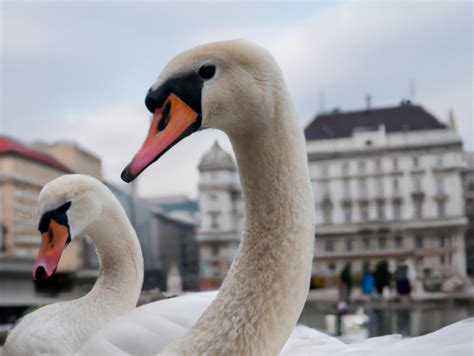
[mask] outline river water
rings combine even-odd
[[[391,334],[401,334],[405,336],[419,336],[439,329],[450,324],[470,317],[474,317],[474,302],[459,302],[448,300],[443,301],[415,302],[368,302],[364,304],[352,305],[350,310],[354,311],[360,306],[364,307],[364,311],[369,317],[369,321],[366,326],[370,337]],[[327,332],[326,315],[336,313],[336,304],[328,303],[323,303],[311,301],[306,303],[302,314],[300,318],[299,323]]]

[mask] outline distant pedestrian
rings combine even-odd
[[[351,295],[352,288],[352,284],[351,267],[350,263],[347,263],[343,269],[340,274],[339,300],[344,301],[349,304]]]

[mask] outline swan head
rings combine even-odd
[[[44,279],[50,277],[55,271],[64,250],[74,237],[83,234],[87,227],[99,218],[102,208],[98,188],[102,185],[94,178],[79,174],[63,175],[51,181],[44,186],[39,195],[38,208],[39,222],[38,229],[41,234],[41,245],[33,269],[33,278],[38,279]]]
[[[122,173],[122,180],[130,182],[174,145],[187,136],[201,129],[212,128],[220,129],[230,135],[247,135],[256,133],[272,124],[272,112],[278,103],[278,92],[282,87],[283,78],[280,69],[271,55],[264,49],[248,41],[240,40],[208,43],[186,51],[178,55],[168,63],[159,77],[146,94],[145,104],[153,116],[148,134],[142,146]]]

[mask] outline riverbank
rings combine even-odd
[[[409,298],[401,298],[395,293],[391,293],[390,295],[382,297],[374,294],[370,296],[363,294],[360,289],[356,288],[351,292],[351,301],[356,303],[375,302],[402,302],[407,301],[418,302],[441,301],[451,300],[458,301],[462,301],[470,303],[474,303],[474,288],[464,292],[451,292],[453,293],[439,292],[431,293],[423,292],[413,293]],[[320,289],[310,290],[307,298],[307,302],[337,303],[339,299],[339,293],[337,288],[326,288],[324,289]]]

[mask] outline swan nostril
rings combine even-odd
[[[163,109],[161,117],[158,123],[158,127],[157,128],[158,132],[164,130],[168,124],[170,119],[169,115],[171,107],[171,103],[172,102],[168,101]]]
[[[37,280],[42,280],[46,279],[47,276],[46,271],[43,266],[40,266],[36,269],[34,277],[36,281]]]

